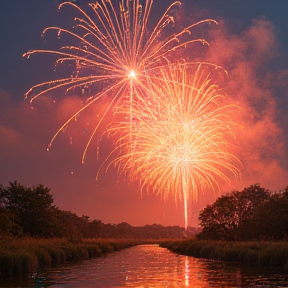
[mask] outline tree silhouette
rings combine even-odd
[[[5,187],[2,186],[0,192],[0,200],[1,206],[10,213],[10,219],[12,218],[14,223],[22,228],[24,234],[32,236],[39,236],[41,237],[49,235],[51,226],[53,226],[51,215],[51,211],[56,207],[53,205],[53,198],[50,193],[50,189],[40,184],[38,186],[30,188],[25,187],[16,181],[12,182],[9,182],[9,186]]]
[[[264,204],[268,202],[271,197],[271,192],[257,184],[249,186],[242,191],[233,191],[229,194],[222,196],[216,200],[214,204],[208,206],[199,213],[200,226],[204,228],[198,235],[199,238],[210,239],[218,239],[230,241],[241,240],[251,240],[258,237],[256,233],[259,223],[266,219],[256,219],[255,215],[259,214]]]

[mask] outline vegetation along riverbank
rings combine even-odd
[[[216,199],[216,201],[202,210],[199,215],[199,225],[202,230],[196,236],[195,240],[172,241],[160,244],[161,246],[180,254],[196,257],[226,261],[233,262],[240,262],[259,265],[275,267],[280,267],[288,270],[288,187],[280,191],[274,193],[262,187],[258,183],[239,191],[233,191]]]
[[[233,191],[216,199],[216,201],[202,210],[199,215],[199,229],[190,227],[187,231],[183,228],[178,226],[146,225],[142,227],[134,227],[124,222],[117,224],[105,224],[99,220],[92,220],[87,216],[79,216],[69,211],[63,211],[56,206],[49,188],[40,185],[32,187],[24,187],[15,180],[5,187],[0,184],[0,274],[32,273],[38,269],[84,259],[91,259],[110,252],[116,251],[139,244],[148,243],[158,243],[172,251],[180,254],[197,257],[234,262],[241,262],[288,269],[288,187],[280,191],[274,193],[256,184],[239,191]],[[162,242],[164,238],[170,240]]]
[[[104,239],[100,240],[95,239],[91,240],[86,239],[78,242],[73,242],[63,239],[39,239],[26,237],[18,239],[7,237],[0,239],[0,275],[8,275],[29,273],[33,273],[39,269],[52,267],[56,265],[99,257],[104,254],[109,253],[144,243],[136,240],[123,240],[119,239],[115,240]]]
[[[172,226],[166,227],[154,224],[141,227],[134,227],[124,222],[117,224],[104,223],[100,220],[96,219],[92,220],[87,216],[79,216],[72,212],[59,209],[54,203],[53,196],[50,192],[49,188],[39,185],[32,187],[26,187],[15,181],[6,186],[0,185],[0,275],[8,275],[29,273],[33,273],[39,269],[45,268],[60,264],[87,259],[91,259],[107,253],[116,251],[136,245],[147,243],[158,243],[159,239],[180,239],[187,235],[185,229],[178,226]]]
[[[184,255],[196,257],[232,262],[239,262],[258,265],[283,268],[288,270],[288,242],[233,242],[223,241],[201,240],[190,239],[192,240],[169,241],[160,243],[160,246],[168,249],[173,252]]]

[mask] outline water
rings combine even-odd
[[[85,261],[80,264],[59,267],[47,270],[38,275],[36,279],[28,278],[16,278],[6,279],[0,278],[0,287],[51,287],[55,288],[90,287],[117,287],[158,288],[191,287],[195,288],[214,287],[284,287],[288,287],[288,275],[283,272],[272,270],[265,268],[234,265],[224,263],[220,261],[215,261],[204,259],[199,259],[175,254],[157,245],[141,245],[110,254],[93,260]]]

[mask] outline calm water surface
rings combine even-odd
[[[0,278],[0,287],[50,287],[57,288],[80,287],[139,287],[137,288],[164,287],[191,287],[195,288],[212,287],[288,287],[288,275],[283,271],[282,273],[264,268],[260,268],[230,265],[221,262],[178,255],[156,245],[141,245],[103,256],[93,260],[85,261],[81,264],[73,265],[52,269],[41,273],[37,279],[28,278],[16,279],[18,278],[6,279]]]

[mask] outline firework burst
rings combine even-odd
[[[50,81],[35,85],[25,94],[31,102],[40,96],[63,88],[65,92],[74,91],[80,91],[84,93],[93,86],[94,91],[98,91],[89,96],[83,106],[64,123],[55,134],[48,146],[48,150],[59,133],[79,114],[107,94],[110,100],[106,103],[106,108],[93,131],[84,151],[82,161],[83,162],[87,149],[99,126],[110,109],[129,93],[130,106],[132,106],[134,95],[138,95],[137,90],[145,89],[147,79],[153,75],[153,68],[168,64],[172,54],[193,43],[198,42],[209,44],[203,39],[194,39],[191,30],[202,23],[216,23],[215,19],[207,19],[188,26],[177,33],[166,36],[162,35],[169,33],[167,28],[174,25],[174,18],[171,11],[176,7],[182,4],[178,1],[173,2],[162,15],[150,34],[147,30],[147,25],[152,7],[153,0],[140,1],[122,0],[117,1],[104,0],[89,4],[91,9],[90,14],[71,2],[60,3],[59,10],[64,6],[72,6],[81,16],[75,18],[75,29],[69,30],[57,27],[48,27],[43,31],[43,35],[52,30],[57,32],[59,39],[62,34],[67,34],[77,41],[79,45],[64,46],[57,50],[34,50],[27,52],[23,56],[29,58],[32,54],[41,53],[55,54],[58,58],[54,66],[61,65],[73,66],[73,76]],[[132,120],[132,108],[130,107],[130,123]]]
[[[197,201],[198,194],[220,188],[221,183],[239,175],[240,162],[231,151],[235,130],[238,126],[232,119],[239,107],[232,105],[225,104],[225,92],[218,87],[213,79],[213,74],[220,70],[210,65],[184,65],[179,64],[160,69],[158,79],[152,78],[149,84],[149,95],[138,95],[137,100],[133,104],[133,118],[132,129],[127,121],[117,121],[108,128],[108,133],[111,137],[116,136],[116,145],[114,150],[107,159],[109,165],[117,165],[119,173],[126,176],[133,182],[138,181],[142,189],[151,187],[154,192],[161,194],[166,198],[170,195],[184,202],[185,224],[187,228],[187,200]],[[124,119],[127,114],[127,109],[130,103],[126,102],[114,112]]]

